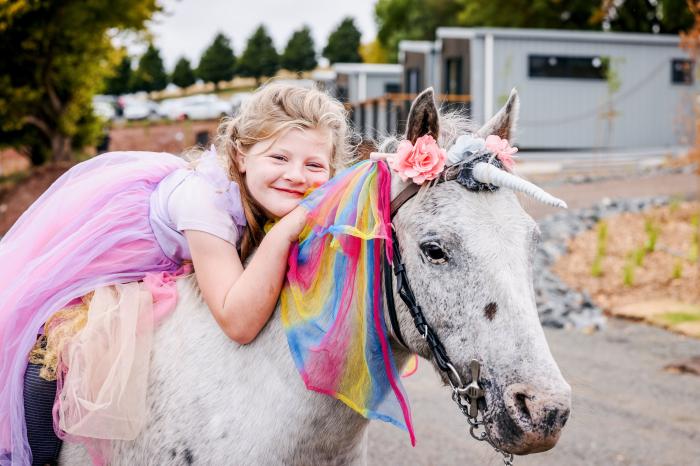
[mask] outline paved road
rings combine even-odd
[[[527,457],[516,457],[515,465],[569,465],[573,466],[606,465],[700,465],[700,376],[667,373],[663,368],[668,364],[700,353],[700,340],[694,340],[641,324],[610,319],[607,331],[591,335],[565,330],[545,330],[551,349],[573,391],[572,414],[559,443],[552,451]],[[441,386],[431,367],[424,362],[416,375],[404,381],[411,400],[418,445],[411,449],[407,434],[376,421],[369,428],[369,464],[374,465],[501,465],[500,456],[488,447],[469,438],[465,421],[450,398],[449,390]],[[567,200],[572,208],[586,207],[605,197],[639,197],[653,195],[698,195],[698,177],[690,175],[665,175],[633,180],[612,180],[583,185],[564,185],[551,188],[552,193]],[[548,208],[527,202],[526,207],[536,219],[552,212]]]

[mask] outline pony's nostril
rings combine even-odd
[[[524,421],[530,423],[532,419],[531,413],[528,404],[529,399],[527,395],[523,393],[516,393],[514,396],[514,405],[521,421]]]

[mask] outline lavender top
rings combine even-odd
[[[187,167],[178,169],[167,176],[159,183],[150,198],[150,222],[157,240],[166,256],[178,263],[184,260],[191,260],[191,254],[184,234],[184,230],[197,230],[206,232],[218,237],[238,247],[246,222],[242,207],[238,185],[229,180],[222,165],[218,162],[213,147],[201,159]]]

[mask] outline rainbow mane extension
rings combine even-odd
[[[281,315],[294,361],[308,389],[335,397],[368,419],[380,419],[407,430],[414,446],[415,440],[408,403],[390,348],[385,324],[381,268],[382,252],[391,257],[390,206],[390,175],[386,164],[365,160],[341,172],[301,202],[309,211],[307,225],[290,252],[287,280],[281,295]]]

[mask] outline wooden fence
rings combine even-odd
[[[375,139],[384,134],[391,134],[402,133],[405,129],[406,122],[411,103],[418,94],[396,93],[388,93],[382,96],[346,105],[350,113],[353,127],[364,136]],[[470,113],[471,96],[466,94],[436,94],[437,104],[445,108],[460,110]]]

